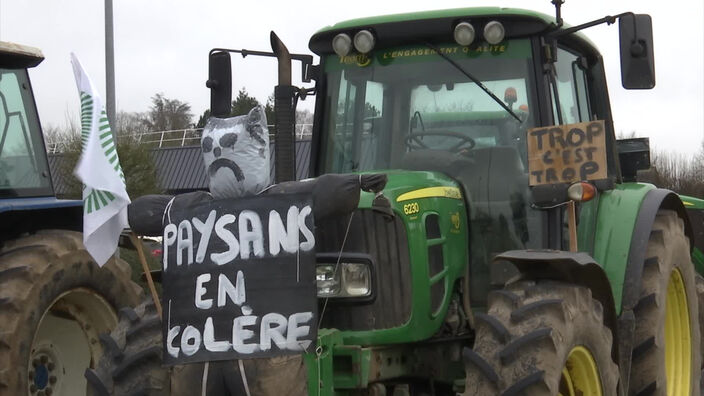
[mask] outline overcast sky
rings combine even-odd
[[[203,84],[207,77],[207,52],[214,47],[244,48],[269,51],[269,30],[275,30],[292,52],[308,53],[308,38],[320,28],[347,19],[374,15],[425,10],[430,6],[438,9],[489,5],[527,8],[553,15],[555,11],[549,0],[458,1],[396,0],[313,1],[135,0],[114,0],[116,90],[118,111],[146,111],[154,94],[158,92],[189,103],[196,118],[209,106],[209,93]],[[627,11],[650,14],[653,18],[657,84],[653,90],[627,91],[621,88],[617,25],[594,27],[584,31],[601,49],[605,62],[616,131],[650,137],[652,147],[691,154],[698,150],[704,137],[704,6],[702,1],[664,2],[660,0],[567,0],[563,8],[563,18],[572,25]],[[30,73],[43,125],[62,125],[68,117],[78,118],[79,104],[69,56],[72,51],[76,53],[104,96],[104,0],[0,0],[0,39],[40,47],[47,59]],[[276,68],[273,59],[233,58],[234,91],[244,86],[262,102],[271,93],[276,82]]]

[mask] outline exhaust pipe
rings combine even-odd
[[[274,94],[275,124],[275,164],[275,183],[296,180],[295,136],[294,132],[295,124],[295,95],[298,91],[296,87],[292,86],[291,67],[291,57],[289,51],[275,33],[271,30],[270,37],[272,49],[278,61],[278,84],[275,88]]]

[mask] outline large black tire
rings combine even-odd
[[[99,360],[103,353],[97,338],[101,332],[110,331],[117,323],[117,307],[137,304],[141,298],[141,288],[130,280],[131,270],[125,261],[112,259],[100,269],[83,247],[81,233],[61,230],[47,230],[3,243],[0,249],[0,395],[84,395],[88,386],[83,376],[84,369]]]
[[[697,291],[699,312],[698,317],[700,329],[700,356],[704,357],[704,344],[701,340],[701,332],[704,327],[704,278],[699,274],[695,272],[695,283]],[[700,394],[704,393],[704,375],[700,377]],[[704,367],[700,367],[701,374],[704,374],[704,369]],[[704,362],[701,362],[703,366]]]
[[[568,370],[577,389],[575,394],[590,394],[579,387],[580,382],[590,376],[579,376],[571,371],[573,359],[590,355],[593,363],[592,382],[598,388],[600,384],[603,395],[617,395],[618,369],[612,358],[612,334],[604,324],[601,304],[592,298],[591,291],[584,287],[550,281],[520,281],[509,285],[503,290],[490,292],[487,313],[476,315],[477,328],[474,349],[465,349],[463,354],[467,375],[464,395],[528,395],[553,396],[559,393],[568,394],[564,389],[566,379],[562,371]]]
[[[87,369],[85,375],[96,396],[142,395],[147,396],[189,396],[202,394],[202,388],[204,367],[202,363],[175,366],[170,368],[162,366],[162,342],[161,321],[150,299],[134,309],[128,308],[120,310],[120,322],[111,334],[101,336],[101,341],[105,347],[106,353],[96,369]],[[251,396],[299,396],[307,394],[305,369],[300,356],[285,356],[278,358],[246,360],[244,365]],[[224,380],[239,383],[240,375],[235,361],[211,362],[210,379],[214,375],[218,378],[210,381],[207,394],[221,394],[224,390]],[[213,373],[219,369],[221,373]]]
[[[203,369],[202,364],[194,364],[168,368],[162,366],[162,337],[161,320],[153,303],[150,299],[135,308],[126,307],[120,310],[120,321],[111,334],[101,335],[100,340],[106,351],[97,368],[86,370],[85,375],[95,396],[124,395],[164,396],[171,395],[200,395]]]
[[[640,299],[634,311],[636,323],[629,390],[629,394],[666,395],[670,396],[689,395],[699,395],[700,391],[699,381],[701,372],[700,327],[694,268],[691,261],[689,239],[685,236],[683,222],[674,211],[660,210],[657,215],[649,239],[642,277]],[[667,377],[665,328],[668,298],[668,286],[676,269],[679,273],[686,296],[690,335],[690,358],[691,374],[689,384],[681,380],[686,376],[677,368],[674,380]]]

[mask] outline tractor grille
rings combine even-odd
[[[402,221],[397,217],[387,222],[382,215],[366,209],[357,209],[354,214],[343,253],[368,255],[372,260],[373,291],[375,298],[370,301],[351,302],[344,299],[329,299],[322,321],[322,327],[354,331],[392,328],[402,325],[409,319],[411,310],[411,276],[408,243],[405,227]],[[317,225],[316,229],[317,249],[318,253],[338,255],[350,217],[342,217]]]

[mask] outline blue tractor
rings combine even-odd
[[[105,347],[100,335],[111,330],[118,321],[117,307],[133,306],[140,300],[141,288],[131,280],[131,270],[126,262],[113,258],[101,269],[83,247],[81,232],[83,207],[81,201],[61,200],[55,197],[42,133],[27,69],[38,66],[44,58],[39,49],[0,41],[0,395],[83,395],[87,392],[84,371],[99,361]]]

